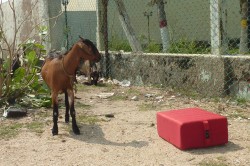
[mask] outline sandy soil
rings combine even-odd
[[[76,111],[81,134],[77,136],[72,133],[70,124],[64,124],[64,110],[60,108],[59,131],[59,136],[52,136],[51,132],[52,122],[51,109],[47,110],[42,108],[37,110],[29,110],[28,116],[20,119],[0,119],[1,126],[16,123],[27,124],[36,121],[42,122],[42,126],[41,131],[37,133],[25,127],[21,127],[18,131],[18,135],[10,138],[0,137],[0,166],[54,166],[58,165],[73,166],[106,166],[162,166],[183,165],[188,166],[199,165],[204,166],[230,165],[245,166],[250,165],[250,104],[240,106],[233,102],[219,101],[221,102],[204,99],[193,99],[177,94],[170,90],[164,90],[152,88],[125,87],[87,87],[79,89],[76,95],[81,99],[76,99]],[[223,146],[219,146],[208,148],[182,151],[160,138],[157,133],[156,115],[157,111],[176,109],[189,107],[198,107],[227,116],[229,124],[229,143]],[[114,96],[106,99],[96,96],[103,92],[114,92]],[[113,114],[115,118],[108,118],[103,115]],[[131,100],[132,96],[137,96],[139,100]],[[88,120],[78,117],[82,116],[89,117]]]

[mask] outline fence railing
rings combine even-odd
[[[68,17],[67,24],[68,26],[66,35],[68,35],[71,44],[77,35],[82,34],[94,41],[104,50],[104,42],[106,37],[108,42],[108,49],[112,51],[117,51],[121,50],[128,51],[159,52],[191,54],[208,54],[223,55],[248,54],[249,50],[250,30],[247,24],[249,15],[247,9],[248,1],[222,0],[206,0],[202,1],[196,0],[192,0],[188,1],[182,0],[175,1],[171,0],[100,0],[96,1],[90,0],[83,1],[75,0],[70,0],[67,6],[67,12]],[[104,14],[106,9],[106,23]],[[106,26],[108,32],[104,32]]]
[[[209,79],[209,82],[213,88],[217,78],[222,77],[224,81],[221,86],[224,94],[231,95],[237,89],[248,96],[250,92],[249,83],[250,79],[249,75],[250,71],[249,58],[233,58],[229,59],[221,56],[228,55],[240,55],[248,57],[250,44],[250,26],[248,26],[248,21],[250,17],[250,12],[247,10],[250,5],[247,0],[238,1],[232,0],[191,0],[187,1],[183,0],[139,0],[135,1],[131,0],[87,0],[83,1],[79,0],[71,0],[66,3],[61,3],[61,9],[65,12],[61,19],[64,23],[64,41],[60,39],[62,46],[71,45],[77,38],[80,35],[95,42],[100,50],[104,51],[104,57],[102,63],[102,72],[104,77],[112,77],[127,78],[123,71],[128,71],[132,79],[143,78],[146,84],[151,75],[158,76],[158,78],[154,78],[153,83],[166,84],[167,86],[170,81],[172,86],[175,81],[181,81],[189,80],[187,72],[198,70],[195,66],[205,67],[201,71],[191,76],[196,79]],[[163,62],[156,61],[157,56],[153,56],[148,59],[150,63],[147,70],[153,70],[149,72],[139,72],[135,70],[144,70],[141,68],[133,68],[133,64],[139,65],[145,65],[143,60],[137,60],[129,56],[124,59],[123,52],[166,53],[166,55],[179,54],[185,54],[185,56],[196,54],[204,55],[209,54],[222,57],[208,64],[206,58],[201,61],[197,59],[180,57],[179,61],[174,58],[161,59]],[[111,51],[118,51],[122,58],[114,58],[113,53],[111,56]],[[239,71],[237,66],[242,59],[244,66]],[[166,77],[163,73],[159,76],[159,70],[165,71],[169,75]],[[176,78],[175,72],[182,76],[182,80]],[[155,68],[154,62],[163,69]],[[221,66],[213,66],[213,63],[218,64]],[[114,75],[114,66],[117,70]],[[137,57],[142,59],[145,55]],[[200,84],[192,87],[203,86]],[[175,84],[180,86],[180,82]],[[221,76],[215,73],[217,71]],[[242,86],[242,81],[245,82]],[[122,68],[116,67],[123,66]]]

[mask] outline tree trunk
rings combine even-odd
[[[108,38],[108,4],[109,0],[97,0],[97,47],[99,50],[103,50],[105,51],[105,55],[103,58],[103,69],[101,70],[105,71],[104,76],[105,78],[109,78],[111,76],[110,59],[109,53]]]
[[[241,29],[240,46],[239,53],[242,54],[246,54],[248,51],[248,45],[247,41],[248,43],[247,34],[247,15],[248,11],[247,9],[248,7],[247,0],[240,0],[241,16]]]
[[[164,4],[163,0],[158,0],[157,3],[157,7],[159,18],[159,24],[161,35],[162,42],[163,48],[163,52],[167,52],[167,51],[170,46],[169,37],[167,25],[166,12],[165,14]]]
[[[123,29],[126,35],[133,52],[143,51],[142,50],[141,46],[136,36],[133,28],[130,22],[130,19],[128,15],[124,4],[122,0],[115,0],[118,10],[119,14],[119,18],[121,22]]]
[[[3,78],[1,72],[2,74],[2,60],[0,57],[0,99],[2,95],[3,82]]]

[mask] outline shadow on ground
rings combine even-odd
[[[76,135],[72,132],[70,132],[70,134],[71,138],[75,139],[89,143],[98,144],[115,146],[119,146],[128,147],[128,146],[136,148],[141,148],[147,146],[148,146],[148,142],[144,141],[140,141],[134,140],[130,142],[125,142],[123,143],[110,141],[106,139],[104,134],[100,126],[98,125],[94,125],[82,124],[78,127],[80,127],[81,133],[80,135]]]

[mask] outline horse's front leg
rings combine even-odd
[[[58,121],[58,93],[54,92],[52,92],[52,97],[53,113],[53,125],[52,132],[53,136],[56,135],[58,135],[58,123],[57,125]]]
[[[65,92],[65,105],[66,109],[65,114],[65,122],[68,123],[69,121],[69,107],[68,94],[69,93]]]
[[[70,99],[69,105],[70,109],[70,114],[72,118],[72,129],[75,134],[79,135],[80,133],[80,131],[77,125],[75,113],[74,102],[74,95],[73,90],[68,90],[68,94]]]

